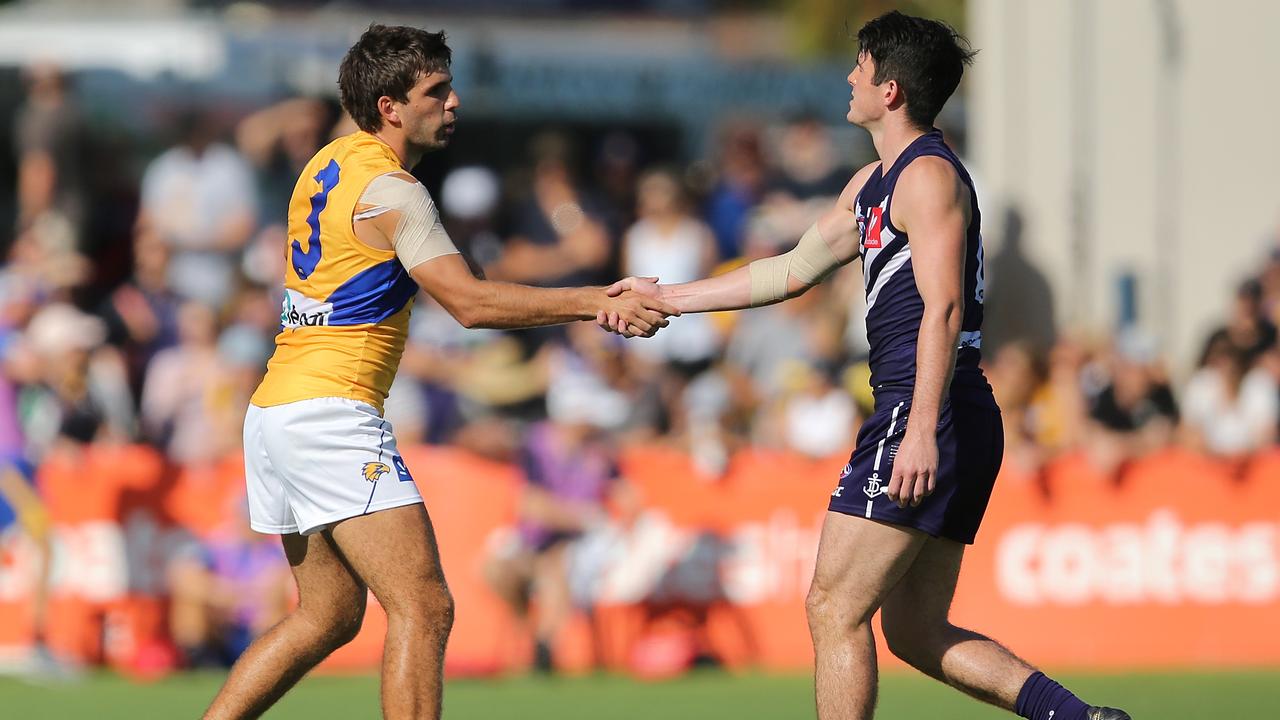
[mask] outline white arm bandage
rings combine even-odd
[[[785,299],[788,295],[789,278],[794,276],[808,287],[816,284],[841,265],[823,238],[815,222],[802,236],[796,247],[784,254],[752,261],[749,266],[750,278],[750,304],[754,307]]]
[[[441,224],[437,210],[428,192],[420,182],[405,180],[395,174],[386,174],[376,178],[369,183],[360,200],[366,208],[355,215],[353,219],[358,221],[374,217],[390,210],[399,211],[400,217],[391,240],[392,246],[405,268],[409,270],[426,261],[445,255],[459,252]]]

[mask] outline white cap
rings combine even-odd
[[[82,312],[70,304],[56,303],[47,306],[38,311],[28,324],[25,335],[34,350],[40,354],[52,355],[73,350],[91,350],[101,345],[106,339],[106,327],[100,319]]]
[[[493,211],[499,201],[499,182],[494,172],[487,168],[479,166],[468,166],[455,169],[444,179],[441,192],[441,206],[448,215],[461,220],[471,220],[481,218]]]
[[[552,420],[563,423],[590,425],[598,429],[613,430],[620,428],[626,423],[630,410],[630,403],[625,395],[608,387],[589,374],[575,377],[566,375],[556,379],[549,387],[546,398],[548,414]]]

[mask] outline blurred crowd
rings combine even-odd
[[[1280,351],[1277,347],[1276,319],[1280,317],[1280,252],[1272,252],[1258,274],[1237,286],[1227,319],[1208,334],[1189,374],[1179,383],[1151,337],[1128,327],[1104,339],[1065,334],[1044,350],[1019,340],[1004,344],[987,358],[987,371],[1004,414],[1006,430],[1006,459],[1034,472],[1059,455],[1077,450],[1085,452],[1095,465],[1118,480],[1129,461],[1176,444],[1223,460],[1240,472],[1253,454],[1274,444],[1280,419]]]
[[[287,203],[301,168],[328,139],[355,129],[328,101],[292,98],[237,118],[194,107],[168,120],[172,143],[150,157],[116,158],[114,169],[102,167],[93,128],[64,75],[50,67],[30,71],[28,97],[15,116],[16,218],[0,277],[0,453],[24,473],[60,448],[105,443],[147,443],[183,467],[216,463],[238,452],[244,408],[265,369],[279,323]],[[654,338],[623,340],[588,323],[516,332],[463,329],[426,294],[417,298],[407,349],[385,410],[402,444],[449,444],[523,468],[531,486],[517,545],[495,556],[490,581],[519,614],[537,589],[546,608],[567,603],[556,563],[539,562],[595,522],[622,482],[614,456],[627,443],[665,444],[686,450],[709,483],[724,472],[734,452],[744,446],[778,448],[822,459],[847,453],[870,403],[860,275],[846,271],[794,301],[746,312],[679,317]],[[546,286],[606,284],[624,275],[656,276],[664,283],[688,282],[788,248],[841,190],[858,161],[815,119],[799,117],[775,125],[725,122],[710,156],[685,165],[660,165],[623,131],[588,146],[567,132],[541,131],[507,168],[465,164],[445,171],[435,195],[447,229],[477,270],[492,278]],[[1207,338],[1193,374],[1180,382],[1153,339],[1132,328],[1099,338],[1065,333],[1048,347],[1014,337],[987,351],[986,366],[1006,418],[1009,459],[1032,469],[1081,448],[1108,469],[1175,442],[1237,461],[1276,440],[1280,375],[1275,322],[1280,316],[1280,253],[1238,289],[1224,324]],[[211,547],[180,574],[181,597],[206,597],[219,582],[254,581],[275,550],[233,531],[231,549]],[[190,645],[199,647],[210,619],[187,607]],[[540,619],[535,635],[548,643],[558,624]],[[123,238],[104,236],[103,227],[124,227]]]

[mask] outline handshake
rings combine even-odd
[[[670,324],[667,318],[681,314],[678,310],[663,299],[662,286],[658,285],[656,277],[629,277],[618,281],[603,290],[605,296],[603,307],[597,311],[596,322],[604,330],[627,337],[651,337],[660,329]]]

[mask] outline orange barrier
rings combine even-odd
[[[1059,459],[1036,482],[1010,467],[1003,473],[976,545],[967,553],[952,620],[991,634],[1039,664],[1096,668],[1269,665],[1280,663],[1280,598],[1280,450],[1256,456],[1241,475],[1210,459],[1170,449],[1132,465],[1117,478],[1101,476],[1082,454]],[[585,668],[597,659],[614,666],[643,665],[645,653],[662,652],[664,637],[714,652],[731,664],[793,669],[809,667],[812,655],[802,608],[825,506],[845,458],[816,461],[765,451],[740,452],[722,479],[702,479],[685,456],[668,448],[645,448],[628,451],[623,463],[647,510],[631,527],[615,535],[609,561],[597,568],[594,636],[582,618],[566,631],[560,658],[571,668]],[[50,639],[58,649],[91,659],[123,658],[164,636],[164,552],[181,535],[204,536],[230,516],[242,490],[238,457],[216,467],[174,471],[146,448],[115,448],[46,463],[39,478],[54,521],[58,557]],[[482,580],[482,561],[513,520],[521,482],[515,470],[447,448],[414,448],[405,457],[428,503],[458,611],[446,667],[453,674],[485,674],[519,666],[528,655],[528,642]],[[0,646],[20,645],[30,638],[29,599],[36,554],[13,529],[0,538]],[[372,601],[363,632],[327,662],[330,669],[368,669],[377,665],[386,620]]]

